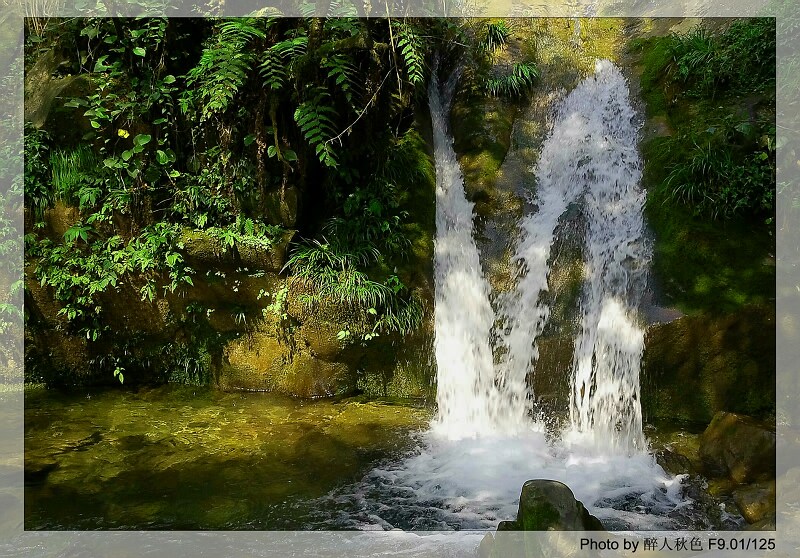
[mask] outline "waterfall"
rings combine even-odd
[[[455,78],[448,80],[442,101],[436,79],[431,80],[429,95],[434,132],[437,178],[437,232],[435,256],[436,316],[435,322],[439,412],[435,428],[453,439],[496,432],[513,435],[530,427],[530,401],[527,377],[538,357],[537,341],[551,313],[543,294],[548,291],[549,262],[559,223],[571,204],[579,204],[585,225],[585,282],[582,303],[581,333],[576,341],[570,400],[570,441],[627,454],[644,448],[639,390],[639,364],[643,348],[643,330],[636,324],[635,307],[648,257],[642,234],[643,194],[639,187],[641,165],[636,148],[637,130],[624,76],[608,61],[597,61],[595,74],[582,81],[561,103],[535,169],[536,192],[531,201],[535,210],[521,220],[512,266],[517,272],[515,289],[500,298],[498,312],[501,326],[494,336],[500,359],[494,367],[489,333],[495,320],[473,236],[472,205],[465,199],[463,179],[445,126]]]
[[[434,270],[435,278],[435,353],[438,370],[437,403],[439,412],[433,430],[451,440],[496,432],[499,409],[496,404],[498,396],[494,380],[493,358],[488,336],[495,317],[489,301],[490,288],[482,273],[478,250],[473,239],[473,205],[465,197],[463,178],[447,128],[450,102],[458,75],[454,74],[445,85],[445,93],[442,98],[435,72],[429,84],[429,99],[432,118],[436,173],[436,229]]]
[[[642,211],[645,194],[640,190],[641,164],[636,147],[637,130],[624,76],[609,61],[598,61],[595,76],[584,81],[570,94],[563,108],[567,121],[578,121],[567,125],[582,128],[585,137],[573,147],[571,155],[582,162],[577,174],[585,186],[584,213],[587,222],[584,296],[582,302],[581,332],[576,343],[570,404],[572,430],[589,438],[585,442],[608,451],[627,453],[644,450],[639,384],[639,369],[644,343],[644,330],[637,324],[635,308],[641,297],[649,255],[649,246],[644,242]]]
[[[648,256],[642,237],[642,195],[638,187],[640,164],[635,145],[637,131],[623,75],[608,61],[598,61],[595,72],[564,98],[553,115],[552,126],[532,175],[531,213],[521,219],[511,260],[515,282],[513,289],[498,297],[493,310],[490,286],[483,274],[473,228],[473,205],[466,200],[463,177],[446,127],[456,76],[441,89],[433,71],[429,92],[436,164],[435,319],[438,411],[429,431],[420,434],[418,451],[395,462],[382,463],[357,484],[333,495],[336,509],[354,510],[337,528],[484,529],[515,516],[522,484],[533,477],[563,481],[608,529],[675,529],[674,511],[688,504],[681,496],[681,477],[669,477],[646,451],[642,433],[638,381],[643,335],[634,311]],[[570,425],[560,436],[533,415],[527,378],[538,362],[537,340],[550,319],[549,283],[554,248],[567,229],[583,235],[584,276],[580,318],[571,373]],[[581,226],[567,226],[575,218]]]

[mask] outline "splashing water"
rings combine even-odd
[[[535,477],[564,481],[584,504],[611,529],[660,529],[676,527],[669,515],[690,502],[681,498],[681,477],[671,478],[648,455],[642,429],[638,377],[644,334],[636,322],[635,305],[648,257],[642,234],[640,164],[636,148],[636,131],[624,76],[609,61],[597,61],[595,75],[587,78],[561,102],[535,171],[536,192],[531,201],[536,210],[521,220],[515,252],[511,261],[517,272],[515,289],[499,298],[497,322],[490,301],[490,288],[482,273],[478,251],[473,239],[472,204],[465,199],[463,179],[446,127],[455,76],[444,86],[444,101],[434,77],[429,88],[437,177],[437,233],[435,249],[437,398],[438,412],[430,431],[421,435],[420,450],[400,462],[388,463],[372,471],[360,484],[337,494],[337,505],[359,511],[346,519],[347,526],[361,528],[450,529],[488,528],[515,517],[522,483]],[[547,427],[533,418],[527,377],[538,359],[536,341],[551,315],[546,296],[552,248],[569,207],[580,207],[585,226],[585,276],[580,334],[576,340],[570,400],[570,425],[558,440],[548,440]],[[498,356],[494,363],[493,344]]]
[[[564,198],[573,201],[579,188],[583,196],[583,211],[587,224],[584,298],[581,332],[576,344],[570,400],[571,428],[568,438],[607,451],[625,454],[643,450],[645,445],[639,396],[639,369],[645,334],[636,323],[634,307],[641,295],[649,248],[644,242],[642,211],[645,196],[639,187],[641,166],[636,147],[637,130],[624,76],[609,61],[597,61],[595,75],[585,80],[565,99],[556,125],[544,149],[537,175],[540,187],[565,193]]]
[[[446,84],[445,101],[438,93],[438,82],[431,79],[429,98],[433,123],[436,176],[435,298],[436,314],[435,354],[438,367],[437,402],[439,411],[432,429],[438,434],[450,439],[493,434],[502,423],[498,394],[495,385],[489,333],[494,321],[494,314],[489,301],[490,288],[482,273],[478,250],[473,240],[473,205],[465,198],[463,179],[447,129],[447,117],[453,90],[458,77],[455,73]]]

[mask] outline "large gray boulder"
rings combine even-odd
[[[558,481],[542,479],[528,480],[522,488],[518,513],[516,521],[503,521],[498,527],[498,531],[509,530],[536,531],[599,531],[604,530],[602,523],[588,512],[582,503],[576,500],[574,495],[570,488]]]

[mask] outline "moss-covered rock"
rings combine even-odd
[[[755,524],[775,514],[776,498],[776,484],[774,480],[763,482],[755,483],[734,491],[734,501],[745,519],[751,524]]]
[[[709,476],[730,478],[733,482],[742,483],[760,479],[775,479],[776,438],[774,424],[757,421],[750,417],[732,413],[718,412],[700,439],[700,458],[704,474]]]
[[[271,272],[280,271],[286,263],[287,249],[295,233],[293,230],[288,230],[269,247],[239,242],[232,249],[224,245],[222,240],[203,230],[196,230],[184,229],[181,233],[179,241],[183,245],[188,260],[198,268],[215,267],[221,264],[233,267],[243,267],[253,270],[261,270]]]
[[[709,423],[717,411],[730,411],[765,418],[775,415],[775,320],[774,309],[769,307],[748,307],[735,314],[719,316],[686,316],[665,324],[656,324],[647,329],[641,378],[643,411],[647,419],[665,418],[692,422]]]
[[[515,521],[504,521],[498,526],[498,530],[549,531],[593,531],[604,530],[601,522],[589,513],[581,502],[576,500],[571,490],[563,483],[552,480],[539,479],[527,481],[523,486],[520,498],[519,510]]]

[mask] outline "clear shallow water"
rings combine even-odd
[[[423,409],[376,403],[305,401],[263,393],[225,393],[190,387],[167,386],[151,389],[65,392],[41,391],[25,393],[25,529],[314,529],[312,502],[337,487],[355,482],[379,462],[413,448],[412,434],[424,426],[431,414]]]

